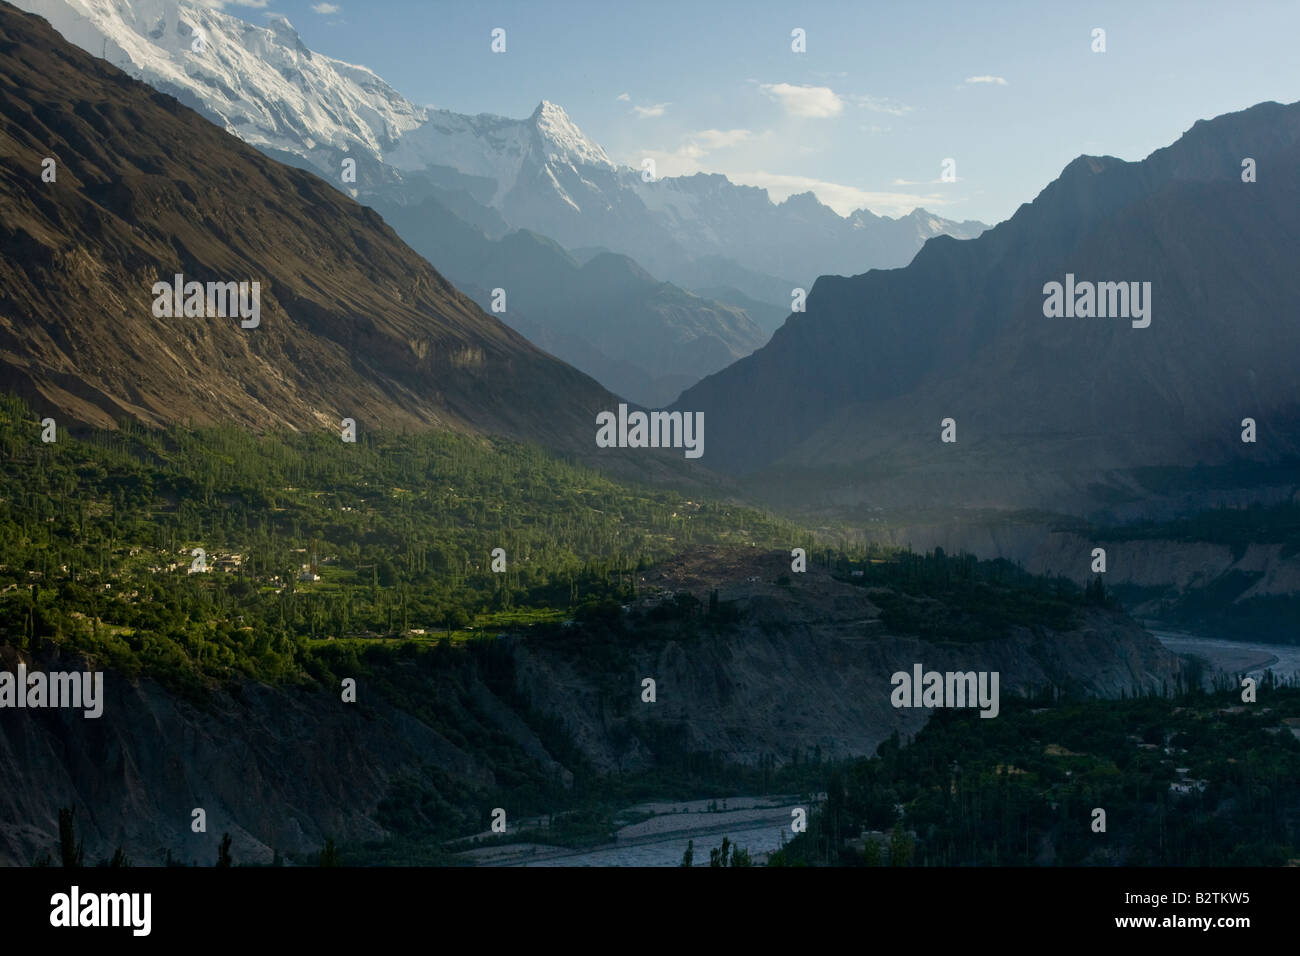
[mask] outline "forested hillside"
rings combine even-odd
[[[773,865],[995,865],[1260,866],[1296,864],[1300,813],[1300,741],[1292,731],[1300,722],[1300,690],[1264,681],[1258,706],[1242,706],[1239,689],[1229,685],[1213,693],[1185,688],[1177,696],[1101,701],[1037,699],[1009,701],[998,721],[981,721],[971,713],[941,710],[906,747],[896,737],[882,745],[875,757],[836,765],[823,775],[827,802],[811,817],[809,828],[769,862]]]
[[[425,639],[560,617],[583,602],[628,592],[637,567],[700,543],[790,547],[795,529],[753,510],[687,498],[678,492],[620,484],[533,446],[450,434],[361,433],[354,445],[329,432],[257,436],[237,427],[156,430],[129,423],[82,441],[60,431],[54,443],[42,443],[39,417],[14,398],[0,398],[0,635],[11,642],[67,641],[105,655],[113,666],[195,676],[240,671],[266,681],[293,677],[303,670],[299,651],[314,640],[408,636]],[[504,549],[499,572],[492,569],[495,548]]]

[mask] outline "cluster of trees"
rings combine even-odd
[[[963,711],[939,711],[907,746],[894,737],[882,744],[875,757],[834,766],[825,775],[826,801],[811,814],[807,831],[794,838],[771,862],[777,865],[872,865],[912,861],[919,865],[1129,865],[1246,866],[1283,865],[1300,855],[1300,743],[1282,720],[1300,716],[1300,690],[1269,684],[1267,704],[1240,706],[1239,690],[1207,694],[1195,689],[1176,696],[1121,700],[1004,700],[999,719],[985,722]],[[1105,810],[1105,832],[1094,829],[1097,808]],[[864,830],[889,837],[860,839]]]
[[[59,840],[58,849],[60,865],[65,868],[81,868],[85,866],[84,842],[76,837],[75,815],[77,810],[73,807],[59,808]],[[332,838],[327,840],[314,861],[319,867],[336,867],[342,865],[342,857],[339,849]],[[236,865],[231,853],[232,838],[229,833],[224,833],[220,841],[214,866],[218,868],[228,868]],[[119,845],[110,857],[100,861],[97,866],[101,868],[128,868],[132,866],[132,862]],[[54,865],[49,853],[44,853],[33,862],[33,866],[46,867]],[[169,849],[166,856],[166,866],[184,866],[173,858]],[[278,865],[281,861],[277,853],[274,865]]]
[[[714,868],[723,867],[749,867],[754,865],[750,852],[747,848],[743,849],[731,841],[729,837],[724,836],[720,846],[711,848],[709,852],[709,866]],[[680,866],[688,868],[694,866],[694,849],[693,840],[689,840]]]
[[[428,636],[496,625],[532,610],[563,612],[603,599],[626,600],[636,585],[636,570],[697,544],[785,547],[798,536],[792,527],[754,510],[688,498],[680,492],[621,483],[535,448],[505,441],[436,433],[362,434],[355,445],[322,434],[255,435],[235,427],[157,430],[131,423],[80,440],[63,430],[53,444],[41,443],[38,417],[12,396],[0,398],[0,638],[35,649],[44,641],[70,642],[127,671],[143,668],[179,679],[243,672],[266,681],[301,677],[306,649],[320,639],[392,637],[423,630]],[[208,573],[188,574],[197,548],[203,549]],[[495,548],[504,549],[504,573],[491,568]],[[299,581],[304,565],[320,580]]]
[[[147,670],[189,688],[236,671],[269,681],[299,680],[311,672],[310,650],[324,640],[469,633],[562,618],[584,607],[610,618],[635,593],[640,569],[696,545],[736,545],[786,549],[809,536],[782,520],[731,504],[689,500],[680,492],[621,483],[531,446],[455,434],[362,434],[355,445],[321,433],[258,435],[233,427],[152,429],[133,423],[78,439],[64,430],[54,444],[42,444],[36,415],[13,396],[0,398],[0,638],[35,650],[45,641],[70,642],[126,673]],[[808,557],[873,590],[889,629],[947,640],[977,640],[1001,635],[1012,622],[1067,626],[1085,598],[1070,581],[1033,577],[1007,563],[873,548],[853,554],[821,548]],[[735,617],[713,594],[701,616],[717,627]],[[696,615],[698,600],[685,596],[657,616]],[[187,573],[201,547],[209,573]],[[504,572],[492,570],[495,548],[504,549]]]
[[[1251,544],[1276,543],[1284,545],[1286,555],[1300,551],[1300,503],[1289,500],[1275,505],[1265,505],[1257,502],[1244,507],[1218,507],[1167,521],[1146,521],[1115,527],[1087,527],[1084,533],[1106,541],[1166,540],[1223,544],[1232,548],[1235,557],[1240,558]],[[1279,484],[1291,484],[1294,480],[1294,470],[1276,476]]]
[[[75,816],[76,810],[75,805],[71,807],[61,807],[58,811],[59,842],[57,847],[60,865],[65,868],[81,868],[85,866],[84,841],[78,839],[76,835]],[[101,868],[126,868],[132,865],[131,860],[119,845],[110,857],[102,860],[96,865]],[[44,867],[54,865],[49,853],[44,853],[33,862],[33,866]]]
[[[1206,585],[1184,590],[1122,584],[1114,588],[1114,597],[1131,606],[1141,602],[1158,602],[1155,614],[1172,628],[1185,629],[1229,639],[1300,644],[1300,632],[1294,624],[1300,617],[1300,594],[1247,594],[1264,576],[1264,570],[1239,571],[1234,569]],[[1150,521],[1111,527],[1081,525],[1071,529],[1098,542],[1151,541],[1179,543],[1192,542],[1221,545],[1229,549],[1234,561],[1240,560],[1251,545],[1277,545],[1279,560],[1292,559],[1300,550],[1300,501],[1287,501],[1272,505],[1253,503],[1246,507],[1219,507],[1167,521]],[[1296,470],[1293,462],[1264,468],[1258,475],[1260,485],[1293,484]],[[1233,487],[1232,482],[1222,482],[1221,487]]]
[[[1088,604],[1109,604],[1099,580],[1083,589],[1069,579],[1058,576],[1035,576],[1005,559],[981,560],[970,554],[949,555],[941,547],[924,554],[873,547],[862,558],[825,550],[820,559],[846,580],[873,590],[870,597],[881,609],[881,621],[891,632],[913,634],[936,641],[969,642],[1002,638],[1012,626],[1036,625],[1057,630],[1068,630],[1077,625],[1081,608]]]

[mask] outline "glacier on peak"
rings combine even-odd
[[[357,146],[379,160],[384,146],[425,121],[425,111],[406,100],[370,70],[311,52],[286,17],[272,14],[266,26],[258,26],[192,0],[16,0],[17,7],[46,18],[66,39],[143,81],[198,108],[252,145],[287,151],[335,172],[335,151]]]

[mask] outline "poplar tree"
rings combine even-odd
[[[84,864],[84,850],[83,843],[76,840],[74,819],[75,805],[70,808],[59,808],[59,830],[61,858],[63,867],[68,868],[81,868]]]
[[[233,861],[230,853],[230,849],[232,838],[228,832],[224,834],[219,846],[218,858],[215,865],[219,868],[233,866]]]

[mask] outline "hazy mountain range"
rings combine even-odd
[[[505,295],[505,311],[498,316],[552,354],[591,374],[613,391],[648,406],[666,406],[697,380],[752,352],[766,341],[771,329],[761,329],[742,308],[705,299],[649,275],[629,257],[605,251],[579,261],[552,240],[528,230],[517,230],[495,241],[457,217],[431,198],[411,206],[398,206],[375,200],[374,207],[394,229],[485,309],[492,310],[492,289],[500,288]],[[758,303],[758,314],[772,314]]]
[[[632,256],[658,277],[675,280],[673,272],[701,256],[725,255],[746,268],[805,284],[825,273],[849,274],[905,264],[927,238],[941,233],[969,238],[987,227],[978,222],[953,223],[920,210],[895,221],[862,210],[843,218],[806,193],[774,205],[763,189],[739,186],[716,174],[643,181],[641,170],[615,164],[599,145],[587,139],[561,106],[543,99],[530,117],[471,116],[413,104],[371,71],[310,51],[284,16],[271,14],[263,27],[185,0],[21,0],[19,7],[45,16],[68,40],[192,106],[256,147],[301,156],[337,183],[343,156],[358,159],[357,191],[413,201],[434,186],[463,191],[498,213],[509,227],[531,229],[570,247],[599,245]],[[203,31],[203,53],[194,52],[196,29]]]
[[[552,281],[559,294],[537,301],[529,288],[510,289],[516,314],[505,319],[616,391],[644,404],[666,404],[684,387],[753,350],[784,317],[795,287],[807,288],[818,275],[901,266],[933,235],[971,237],[986,228],[981,222],[953,223],[920,209],[897,220],[862,210],[844,218],[806,193],[774,204],[764,190],[736,185],[716,174],[643,181],[641,171],[616,164],[556,104],[543,100],[528,119],[465,115],[412,104],[370,70],[313,53],[283,16],[271,15],[263,27],[190,2],[170,0],[21,0],[19,7],[44,16],[72,42],[178,99],[269,155],[314,170],[367,204],[374,205],[419,252],[436,258],[470,227],[495,241],[514,228],[533,231],[572,251],[600,249],[636,259],[628,282],[606,286],[600,302],[590,300],[581,275],[562,268]],[[526,242],[475,258],[476,270],[460,271],[433,257],[434,264],[461,287],[505,288],[506,277],[535,271],[536,262],[510,262],[510,249],[530,250]],[[355,183],[342,178],[344,159],[356,161]],[[599,329],[601,335],[572,340],[574,328]],[[652,275],[683,288],[642,281]],[[430,223],[450,224],[438,235]]]

